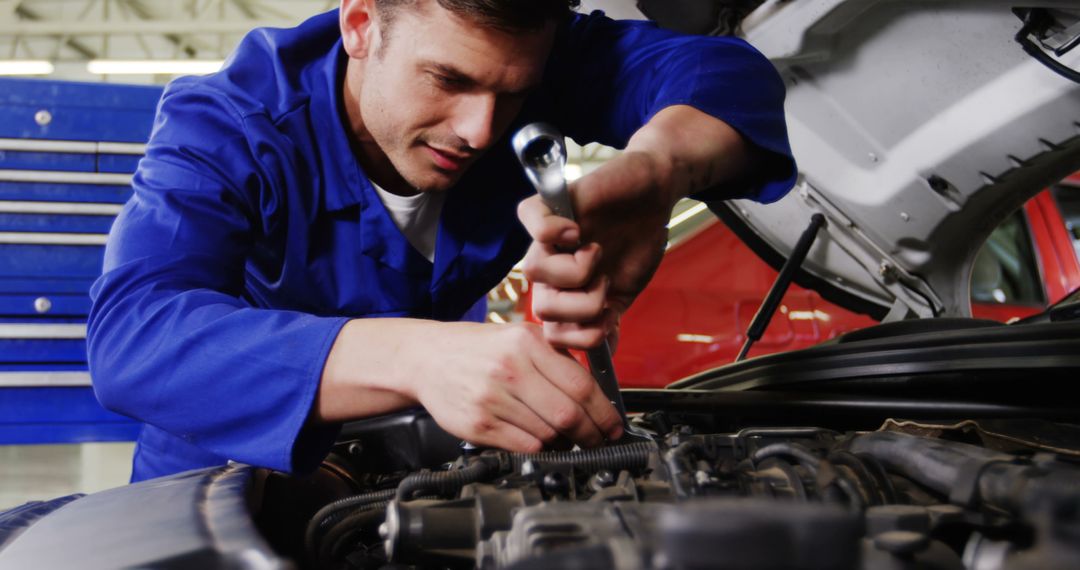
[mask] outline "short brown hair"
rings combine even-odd
[[[580,4],[580,0],[436,0],[441,7],[458,15],[473,21],[483,26],[511,32],[541,30],[549,21],[559,22],[568,17],[574,8]],[[388,24],[392,21],[394,13],[400,8],[417,4],[418,0],[375,0],[375,4],[383,18],[384,23]]]

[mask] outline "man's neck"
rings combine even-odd
[[[354,153],[361,167],[370,180],[386,191],[397,195],[408,196],[417,194],[418,190],[407,182],[397,171],[391,162],[366,129],[360,113],[359,95],[352,87],[355,83],[348,78],[353,74],[363,74],[363,65],[350,58],[346,65],[346,77],[342,84],[342,91],[345,126]]]

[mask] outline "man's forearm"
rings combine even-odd
[[[671,204],[692,194],[734,181],[744,176],[751,167],[752,153],[740,134],[721,120],[689,106],[678,105],[664,108],[632,136],[626,148],[626,153],[641,153],[653,160],[659,188],[668,193]]]
[[[723,121],[689,106],[675,105],[663,109],[629,139],[625,153],[575,182],[572,188],[577,218],[576,223],[552,215],[536,196],[523,201],[518,215],[535,241],[524,262],[525,274],[533,283],[533,309],[544,322],[545,337],[555,345],[571,348],[591,348],[610,335],[620,316],[644,287],[660,263],[668,236],[666,227],[676,201],[714,187],[737,188],[753,169],[753,153],[741,135]],[[599,244],[603,256],[581,255],[583,248],[570,257],[559,251],[577,241],[563,236],[576,236],[579,225],[581,241]]]
[[[419,319],[383,318],[350,320],[340,331],[324,367],[320,389],[311,417],[321,421],[338,422],[387,413],[410,406],[423,405],[439,425],[452,434],[479,445],[495,446],[517,451],[535,452],[561,438],[584,447],[621,436],[621,418],[588,373],[570,357],[547,345],[538,326],[524,323],[500,325],[464,322],[448,323]]]
[[[312,413],[313,418],[327,422],[339,422],[388,413],[418,404],[409,387],[405,366],[421,356],[417,354],[403,354],[405,340],[412,336],[413,351],[421,344],[426,322],[408,319],[353,319],[343,327],[331,349],[324,367],[318,395]]]

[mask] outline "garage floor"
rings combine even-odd
[[[0,512],[33,500],[49,499],[74,493],[90,493],[126,484],[130,476],[133,443],[89,443],[74,445],[0,446]]]

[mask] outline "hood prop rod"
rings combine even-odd
[[[804,230],[792,252],[782,267],[776,279],[752,320],[746,333],[746,339],[740,351],[734,361],[739,362],[745,358],[754,342],[760,340],[776,311],[784,295],[792,282],[797,271],[801,266],[825,221],[824,215],[820,213],[814,213],[811,218],[809,226]]]

